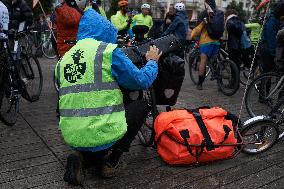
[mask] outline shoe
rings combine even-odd
[[[113,166],[108,162],[107,161],[105,162],[104,163],[102,167],[102,171],[101,176],[104,178],[112,178],[116,176],[119,170],[119,166],[120,162],[117,163],[117,165]]]
[[[69,184],[77,186],[78,185],[82,185],[83,183],[83,167],[82,169],[83,165],[82,159],[83,161],[83,157],[79,152],[75,152],[77,153],[70,154],[67,159],[66,171],[64,175],[64,181],[69,183]]]
[[[203,90],[203,88],[201,84],[198,84],[196,88],[198,89],[196,90]]]

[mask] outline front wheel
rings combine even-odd
[[[0,94],[0,120],[5,124],[9,126],[13,126],[16,122],[17,121],[18,105],[19,102],[18,97],[16,94],[15,95],[13,89],[10,85],[9,82],[5,82],[1,87]]]
[[[147,147],[152,146],[154,141],[152,141],[152,134],[154,131],[153,122],[153,118],[151,113],[149,113],[145,121],[142,126],[138,132],[138,136],[141,143],[144,147]]]
[[[23,92],[22,97],[31,102],[37,101],[38,100],[42,90],[43,80],[42,71],[39,62],[37,58],[33,56],[29,56],[23,55],[23,57],[20,68],[19,73],[22,83],[23,88]]]
[[[238,91],[239,87],[240,80],[239,71],[237,66],[233,61],[226,59],[219,62],[218,61],[218,66],[217,70],[218,74],[217,85],[218,83],[219,88],[223,94],[227,96],[231,96],[235,94]]]
[[[44,56],[50,59],[55,59],[57,57],[55,49],[54,49],[51,41],[50,40],[46,40],[48,41],[43,42],[41,49],[42,47],[42,51],[44,55]]]
[[[241,132],[241,133],[245,147],[244,147],[242,152],[248,154],[258,154],[263,152],[269,149],[277,142],[279,135],[279,131],[277,126],[273,120],[265,117],[266,116],[259,116],[251,119],[247,121],[247,124],[245,124]]]
[[[188,60],[189,68],[189,74],[192,81],[196,86],[198,84],[199,76],[200,57],[200,53],[198,52],[193,52],[193,54],[189,56]],[[210,73],[210,67],[208,66],[206,66],[206,71],[205,76],[207,77]]]

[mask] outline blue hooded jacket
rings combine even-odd
[[[148,89],[152,84],[156,78],[158,73],[158,66],[156,62],[152,60],[148,61],[148,62],[143,68],[139,70],[125,54],[118,48],[114,50],[112,57],[112,75],[116,80],[120,86],[130,90],[141,90]],[[79,24],[78,32],[77,36],[77,40],[82,40],[88,38],[90,38],[108,43],[115,43],[117,39],[117,31],[115,27],[104,17],[103,17],[94,10],[89,8],[83,15]],[[75,148],[75,150],[84,151],[99,151],[110,148],[114,143],[92,148]]]
[[[174,20],[168,28],[163,34],[163,36],[171,34],[173,34],[180,40],[186,40],[187,33],[189,25],[187,14],[185,11],[180,11],[176,13],[176,16]]]
[[[281,25],[280,20],[276,18],[272,12],[269,16],[268,14],[268,18],[264,26],[262,34],[262,43],[263,51],[270,54],[271,56],[275,56],[277,44],[276,36],[278,31],[281,29]]]

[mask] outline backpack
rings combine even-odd
[[[176,165],[186,164],[205,163],[223,159],[231,158],[235,155],[240,152],[242,139],[237,127],[237,117],[218,107],[212,108],[201,108],[193,110],[179,109],[161,113],[155,120],[154,128],[156,133],[155,138],[158,153],[165,162],[169,164],[178,164]]]
[[[219,40],[223,35],[225,22],[224,19],[224,12],[220,10],[216,10],[212,15],[210,15],[208,22],[206,24],[206,29],[210,38],[217,40]]]
[[[251,42],[249,36],[247,34],[246,30],[244,30],[241,36],[241,40],[240,41],[241,45],[241,49],[247,49],[251,47]]]

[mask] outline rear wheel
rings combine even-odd
[[[22,97],[31,102],[37,101],[38,100],[42,90],[43,80],[42,71],[39,62],[37,58],[33,56],[29,56],[23,55],[22,61],[21,62],[21,66],[19,70],[21,80],[24,87]]]
[[[16,91],[10,86],[11,82],[10,82],[5,79],[2,84],[1,86],[0,95],[0,118],[3,123],[9,126],[13,126],[16,123],[17,119],[17,114],[18,104],[19,102],[17,94],[15,94]],[[9,76],[5,74],[4,77]]]
[[[50,59],[53,59],[57,57],[55,49],[53,47],[51,40],[46,40],[48,41],[43,42],[41,47],[42,49],[42,53],[43,51],[44,56]]]
[[[243,141],[245,145],[242,152],[248,154],[258,154],[263,152],[269,149],[275,144],[278,139],[279,135],[279,132],[276,124],[271,120],[267,120],[259,119],[247,125],[242,129],[241,134],[243,138]]]
[[[149,113],[146,119],[138,133],[138,136],[140,141],[143,146],[148,147],[153,145],[152,137],[151,137],[153,132],[154,132],[153,122],[153,118],[151,113]]]
[[[189,68],[189,74],[192,81],[196,86],[198,84],[199,76],[200,57],[200,53],[196,51],[194,52],[193,52],[191,56],[188,58]],[[210,73],[210,69],[207,65],[206,68],[206,78]]]
[[[268,74],[263,74],[253,80],[250,84],[246,92],[245,97],[245,103],[248,114],[252,117],[254,117],[258,115],[268,115],[271,111],[273,107],[281,97],[281,92],[280,90],[276,90],[272,95],[272,92],[275,88],[279,81],[281,76],[276,73],[266,73]],[[283,90],[282,93],[284,92]]]
[[[237,66],[233,61],[226,59],[219,62],[218,61],[218,66],[217,71],[219,72],[218,75],[217,83],[222,93],[227,96],[231,96],[235,94],[238,90],[239,88],[239,84],[240,80],[238,67]]]

